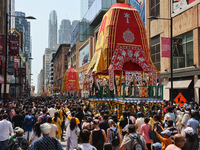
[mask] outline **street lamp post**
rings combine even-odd
[[[156,20],[160,19],[161,20],[170,20],[171,30],[169,31],[171,31],[170,35],[171,41],[170,45],[171,49],[170,57],[172,58],[170,58],[171,62],[171,94],[170,92],[171,106],[173,103],[173,50],[172,52],[173,48],[173,44],[172,46],[173,40],[173,34],[172,36],[173,32],[173,25],[172,27],[173,23],[173,18],[172,17],[168,18],[159,18],[154,16],[150,16],[150,17],[147,18],[149,19]]]
[[[7,47],[8,37],[8,16],[13,17],[19,18],[30,19],[37,19],[35,17],[29,16],[25,17],[10,15],[9,16],[7,12],[5,13],[6,15],[6,29],[5,27],[6,33],[5,31],[6,35],[5,38],[6,36],[5,43],[5,64],[4,79],[4,95],[3,93],[4,101],[4,105],[5,107],[6,99],[6,91],[7,77],[7,53],[8,45]],[[21,85],[20,86],[20,91],[21,89]],[[20,69],[20,73],[21,75],[21,71]],[[19,83],[21,84],[21,82]]]

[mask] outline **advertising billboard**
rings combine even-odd
[[[172,6],[171,4],[172,8],[171,10],[172,10],[171,14],[172,12],[172,17],[173,17],[181,13],[195,5],[199,3],[200,3],[200,0],[171,0]]]
[[[145,21],[146,13],[145,9],[146,5],[145,6],[146,2],[145,4],[146,0],[129,0],[129,4],[133,6],[139,13],[144,24],[145,27]]]
[[[79,51],[79,68],[89,63],[89,42],[85,44]]]

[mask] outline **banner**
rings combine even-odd
[[[19,36],[9,35],[9,54],[10,56],[14,56],[19,55]]]
[[[0,55],[4,55],[5,48],[4,44],[5,46],[5,36],[4,35],[0,35]]]
[[[162,49],[162,57],[166,57],[170,58],[171,48],[171,38],[169,38],[161,37]]]
[[[172,13],[171,11],[172,17],[173,17],[183,12],[197,4],[200,3],[200,0],[171,0],[172,6],[171,4],[172,8]]]

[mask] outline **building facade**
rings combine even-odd
[[[67,55],[70,48],[70,44],[60,44],[52,61],[53,61],[53,77],[54,93],[59,92],[60,92],[60,90],[62,85],[63,77],[65,72],[68,68],[68,60]]]
[[[48,48],[53,48],[54,44],[57,44],[57,14],[55,10],[51,11],[51,12],[49,16],[49,26],[48,41]]]
[[[59,44],[65,44],[63,43],[67,44],[70,44],[71,42],[71,21],[66,19],[65,19],[61,21],[61,23],[59,31]]]
[[[200,56],[199,50],[200,43],[199,38],[200,28],[200,19],[199,21],[200,13],[199,11],[200,7],[199,0],[191,2],[189,1],[180,6],[180,1],[173,5],[173,1],[168,1],[154,0],[152,1],[146,1],[146,22],[147,36],[149,40],[149,46],[151,58],[153,62],[155,67],[161,72],[161,79],[164,86],[164,99],[170,100],[171,86],[171,71],[170,62],[171,58],[162,57],[162,45],[161,41],[162,37],[171,37],[171,30],[172,28],[173,46],[172,52],[173,54],[173,100],[180,92],[189,101],[194,101],[199,102],[199,96],[200,80],[199,82],[200,74],[200,70],[199,66]],[[166,18],[166,20],[159,19],[155,20],[151,20],[147,19],[149,16],[153,16],[162,18]],[[171,29],[170,19],[172,16],[172,27]]]
[[[44,91],[46,91],[46,85],[48,81],[48,78],[50,71],[51,66],[50,68],[51,61],[50,58],[51,54],[56,52],[57,48],[58,47],[54,47],[54,48],[49,49],[51,48],[46,48],[45,50],[45,54],[43,56],[43,81]]]
[[[91,37],[87,39],[81,46],[78,50],[76,62],[77,64],[77,70],[79,74],[79,79],[80,89],[80,93],[82,97],[86,97],[88,96],[84,96],[90,92],[87,91],[83,91],[83,87],[84,75],[85,71],[86,71],[93,56],[93,49],[94,45],[92,44],[94,44],[93,39],[95,38]]]
[[[38,91],[38,95],[42,95],[41,94],[44,90],[43,77],[43,69],[41,69],[40,74],[39,86]]]

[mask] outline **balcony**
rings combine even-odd
[[[162,101],[163,97],[163,86],[126,86],[125,84],[123,85],[115,85],[115,87],[113,91],[109,90],[109,86],[108,85],[102,86],[101,85],[99,90],[98,87],[94,87],[90,93],[89,96],[89,100],[101,101],[108,100],[108,101],[113,100],[124,102],[129,102],[127,103],[141,101],[146,102],[151,101],[158,102]]]

